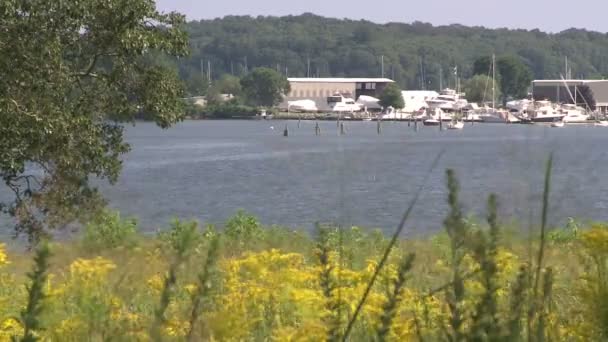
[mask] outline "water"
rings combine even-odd
[[[263,223],[285,225],[309,230],[317,221],[369,227],[392,231],[398,223],[405,208],[429,171],[431,163],[441,151],[445,151],[436,168],[432,170],[407,228],[408,235],[440,230],[446,212],[445,168],[453,168],[459,177],[465,212],[484,218],[485,199],[492,192],[499,194],[502,219],[539,222],[544,164],[550,152],[555,151],[555,165],[550,210],[552,224],[563,224],[569,216],[597,220],[608,220],[608,183],[604,179],[608,173],[608,157],[605,151],[608,140],[608,130],[600,127],[570,126],[560,129],[543,126],[517,125],[467,124],[462,131],[439,131],[438,127],[421,127],[417,133],[405,123],[383,122],[382,135],[377,135],[375,122],[346,122],[346,135],[340,136],[335,122],[320,122],[322,136],[314,135],[314,122],[289,122],[290,134],[288,138],[282,137],[285,121],[188,121],[164,131],[151,124],[141,123],[128,129],[126,138],[132,145],[132,152],[126,156],[122,176],[114,187],[103,185],[102,190],[112,206],[125,214],[138,217],[144,230],[151,231],[165,227],[172,218],[197,219],[205,223],[220,223],[242,208],[258,216]]]

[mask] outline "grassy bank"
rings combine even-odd
[[[68,341],[130,341],[267,340],[288,341],[349,340],[360,341],[409,340],[574,341],[603,340],[608,337],[608,226],[599,223],[583,227],[573,222],[563,229],[549,232],[541,240],[539,231],[533,231],[533,236],[503,229],[497,216],[494,196],[488,200],[488,222],[469,222],[460,211],[457,182],[450,179],[450,212],[446,214],[444,233],[415,240],[399,240],[387,255],[390,239],[378,232],[352,227],[347,228],[319,225],[314,235],[279,227],[263,227],[254,216],[240,212],[226,222],[223,227],[201,226],[194,222],[175,221],[166,231],[154,237],[139,235],[135,220],[121,218],[117,213],[106,212],[88,225],[80,238],[67,242],[43,244],[32,252],[12,251],[5,245],[0,246],[0,341],[9,339]],[[384,254],[389,257],[384,267],[378,268]]]

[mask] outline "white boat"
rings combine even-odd
[[[462,97],[465,95],[454,90],[449,88],[446,88],[440,92],[439,96],[435,98],[426,101],[428,105],[431,110],[440,109],[445,112],[449,112],[462,110],[468,105],[468,101]]]
[[[604,120],[600,120],[602,121],[596,121],[594,124],[594,126],[603,127],[608,127],[608,121]]]
[[[366,111],[369,110],[375,111],[379,111],[383,108],[382,107],[379,103],[380,100],[374,97],[365,95],[360,95],[356,102],[362,109]]]
[[[551,122],[551,127],[560,128],[565,126],[565,125],[564,121],[556,121],[552,123]]]
[[[447,115],[439,108],[435,108],[431,113],[427,114],[427,116],[423,121],[423,125],[428,126],[438,126],[440,123],[440,121],[452,121],[452,120],[451,116]]]
[[[269,120],[273,118],[273,114],[267,114],[266,110],[261,110],[257,115],[256,113],[256,118],[259,119]]]
[[[351,98],[344,97],[342,94],[337,93],[327,98],[327,102],[329,106],[331,111],[337,113],[351,113],[358,112],[362,110],[362,105],[357,103]]]
[[[584,109],[580,107],[573,104],[563,104],[561,108],[561,112],[565,115],[562,121],[566,123],[587,123],[589,116]]]
[[[528,112],[531,122],[536,123],[550,123],[556,121],[561,121],[566,115],[559,110],[555,108],[551,102],[546,100],[541,101],[536,101],[534,104],[535,106],[533,110],[528,110]]]
[[[456,121],[454,122],[450,122],[447,126],[448,129],[460,130],[464,128],[464,122],[460,121]]]
[[[478,110],[475,111],[482,122],[487,123],[505,123],[506,121],[504,117],[496,109],[496,92],[495,85],[496,87],[495,79],[496,75],[495,60],[495,56],[493,53],[492,58],[492,107],[489,107],[486,105]],[[485,100],[485,93],[484,95],[484,102]]]
[[[302,99],[304,100],[290,101],[288,103],[288,111],[299,112],[318,112],[319,109],[316,105],[315,101],[308,99]]]
[[[438,126],[440,125],[440,121],[436,119],[432,118],[430,118],[423,121],[423,123],[424,126]]]

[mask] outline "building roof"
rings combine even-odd
[[[394,83],[394,81],[390,79],[386,78],[288,78],[288,82],[305,83]]]
[[[563,83],[572,84],[576,84],[597,83],[603,83],[608,82],[608,80],[582,80],[578,79],[560,80],[556,79],[554,80],[534,80],[533,83],[536,84],[542,85],[546,85],[565,84]]]

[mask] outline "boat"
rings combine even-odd
[[[496,109],[496,92],[495,85],[496,87],[495,78],[496,74],[495,61],[495,56],[493,53],[492,58],[492,107],[488,107],[487,105],[477,111],[477,115],[482,122],[487,123],[505,123],[506,119]],[[485,93],[484,95],[484,102],[485,100]]]
[[[373,111],[377,112],[382,110],[382,106],[379,103],[379,99],[371,96],[361,95],[360,95],[356,102],[365,112],[369,111]]]
[[[446,119],[443,112],[440,108],[435,108],[432,114],[427,114],[427,116],[423,121],[423,125],[428,126],[436,126],[440,125],[440,121],[447,121],[451,121],[452,119],[448,117],[447,120]]]
[[[542,101],[537,101],[533,104],[535,105],[533,110],[528,110],[528,114],[531,122],[534,123],[551,123],[555,121],[561,121],[567,115],[556,109],[550,101],[544,100]]]
[[[463,129],[464,127],[464,122],[460,121],[453,121],[455,122],[450,122],[447,126],[448,129],[459,130]]]
[[[269,115],[266,111],[267,110],[261,110],[257,115],[256,113],[256,118],[259,119],[269,120],[273,118],[273,114],[270,113]]]
[[[440,125],[440,121],[434,118],[431,118],[424,120],[423,123],[424,126],[438,126]]]
[[[317,106],[315,101],[308,99],[302,99],[304,100],[290,101],[288,103],[288,112],[318,112],[319,110]]]
[[[561,108],[561,112],[565,115],[562,121],[566,123],[587,123],[589,116],[584,109],[580,107],[573,104],[563,104]]]
[[[608,127],[608,121],[604,120],[599,120],[594,123],[594,126],[603,127]]]
[[[565,126],[565,125],[564,121],[556,121],[551,123],[551,127],[560,128]]]
[[[362,110],[362,105],[356,103],[354,99],[346,97],[339,93],[335,93],[335,94],[327,98],[327,103],[331,111],[337,113],[351,113],[358,112]]]
[[[450,112],[459,111],[463,109],[468,105],[468,101],[464,97],[464,93],[458,93],[455,89],[446,88],[440,92],[440,94],[436,98],[430,99],[426,101],[428,105],[430,110],[439,109],[445,112]]]

